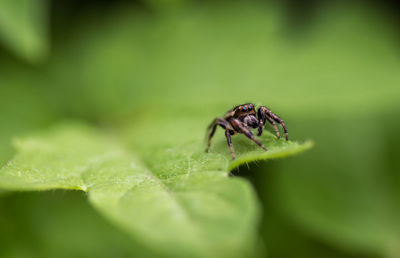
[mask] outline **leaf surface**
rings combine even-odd
[[[222,149],[223,137],[217,137],[211,153],[204,153],[203,134],[190,134],[183,140],[175,137],[175,133],[163,139],[163,134],[153,136],[151,123],[144,123],[143,128],[132,128],[133,134],[127,134],[126,139],[131,139],[125,146],[111,136],[91,127],[76,123],[64,123],[35,136],[15,140],[14,144],[17,150],[17,155],[0,170],[0,188],[15,190],[77,189],[88,192],[90,202],[107,217],[119,225],[134,237],[163,254],[182,257],[243,257],[254,253],[254,245],[257,241],[256,227],[259,220],[259,206],[251,186],[243,179],[227,177],[229,170],[241,163],[257,159],[264,159],[293,154],[309,148],[311,143],[301,144],[279,140],[273,140],[273,136],[267,132],[262,139],[270,148],[270,152],[261,152],[244,139],[236,139],[238,161],[232,164],[227,146]],[[167,130],[171,124],[165,124],[162,130]],[[152,141],[147,140],[152,134]],[[147,134],[142,133],[146,127]],[[141,150],[135,152],[130,149]]]

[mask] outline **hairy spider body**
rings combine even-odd
[[[219,117],[215,118],[208,128],[208,146],[206,150],[208,152],[210,148],[212,138],[216,130],[217,126],[221,126],[225,130],[225,134],[230,151],[233,159],[235,158],[233,147],[231,139],[231,135],[235,135],[237,133],[241,133],[243,134],[258,145],[265,150],[267,150],[261,142],[256,139],[251,131],[252,128],[257,128],[258,130],[257,136],[261,136],[264,126],[266,121],[273,126],[277,137],[280,138],[280,134],[277,125],[277,123],[281,125],[284,131],[286,140],[288,140],[288,134],[287,129],[283,120],[267,108],[268,107],[260,106],[256,111],[255,104],[247,103],[242,105],[239,105],[228,111],[223,118]]]

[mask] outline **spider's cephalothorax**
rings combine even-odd
[[[237,106],[227,112],[223,118],[215,118],[208,128],[209,132],[207,152],[209,150],[212,138],[218,125],[225,129],[225,134],[231,154],[233,159],[235,159],[231,138],[231,135],[238,133],[242,133],[258,145],[265,150],[267,150],[261,142],[256,139],[251,131],[251,128],[258,128],[258,132],[257,136],[261,136],[266,120],[274,127],[277,138],[281,138],[276,123],[280,124],[283,128],[286,140],[288,140],[288,132],[283,120],[266,107],[262,106],[256,110],[255,105],[250,103],[241,105]]]

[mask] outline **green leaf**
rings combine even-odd
[[[19,56],[30,62],[37,62],[43,59],[48,54],[48,37],[47,33],[48,21],[47,22],[48,16],[47,12],[48,8],[48,0],[20,0],[16,1],[12,0],[0,0],[0,38],[6,46]]]
[[[52,68],[59,77],[55,84],[63,85],[62,90],[66,107],[81,107],[76,113],[92,111],[96,117],[115,119],[115,115],[131,115],[130,111],[142,106],[156,106],[160,109],[167,107],[178,113],[189,107],[195,112],[209,112],[210,116],[217,115],[216,108],[223,112],[229,107],[248,101],[261,101],[286,119],[288,115],[296,117],[305,114],[322,116],[347,113],[359,114],[370,108],[373,102],[375,112],[389,109],[397,105],[400,92],[396,41],[390,31],[390,27],[383,23],[370,11],[363,13],[358,6],[353,9],[347,7],[323,9],[324,13],[316,22],[311,34],[299,39],[286,38],[287,32],[277,18],[282,10],[260,3],[232,5],[195,5],[173,13],[168,13],[155,20],[127,7],[123,12],[117,11],[102,19],[101,25],[96,17],[90,25],[77,28],[79,36],[57,52]],[[56,88],[54,94],[59,94],[60,89]],[[75,77],[70,78],[71,71]]]
[[[316,147],[301,159],[293,159],[280,165],[282,170],[275,174],[275,188],[269,193],[275,197],[276,206],[281,208],[285,215],[308,232],[342,249],[358,253],[373,254],[383,257],[398,257],[400,253],[399,245],[400,237],[400,207],[399,203],[400,190],[398,148],[400,141],[398,134],[400,127],[399,119],[392,119],[399,116],[400,112],[391,112],[388,114],[372,115],[365,117],[337,118],[327,119],[323,122],[319,120],[307,120],[308,127],[302,129],[308,133],[312,133],[318,143]],[[297,173],[287,173],[296,169]],[[377,119],[382,122],[377,124]]]
[[[0,257],[28,257],[32,258],[51,257],[69,258],[74,257],[97,257],[101,258],[114,257],[152,257],[152,253],[136,245],[131,239],[127,233],[117,228],[103,217],[99,215],[95,209],[88,204],[86,193],[77,191],[60,191],[40,192],[11,193],[5,196],[0,196]]]
[[[182,257],[244,257],[248,255],[254,255],[260,211],[259,205],[251,186],[245,180],[228,176],[229,169],[236,167],[240,163],[258,159],[265,159],[292,154],[309,148],[311,143],[301,144],[276,140],[267,132],[262,139],[271,150],[266,152],[258,150],[252,142],[234,139],[234,143],[237,148],[237,163],[232,163],[227,146],[221,147],[226,141],[221,137],[215,138],[215,146],[210,153],[204,153],[204,127],[198,126],[201,122],[191,123],[190,119],[183,119],[163,124],[162,128],[154,127],[153,123],[144,121],[140,126],[132,127],[123,138],[128,139],[124,147],[111,137],[91,127],[74,123],[65,123],[33,137],[15,140],[17,155],[0,170],[0,188],[11,190],[76,189],[88,192],[90,202],[100,211],[144,244],[163,254]],[[191,126],[173,131],[169,131],[185,121]],[[190,129],[184,134],[180,134],[183,129]],[[172,132],[164,135],[160,131]],[[192,125],[198,128],[190,131]],[[152,134],[157,129],[159,134]]]

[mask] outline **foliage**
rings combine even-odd
[[[42,60],[47,54],[48,50],[47,27],[48,29],[47,9],[48,0],[40,0],[36,1],[28,0],[21,0],[17,1],[9,0],[0,0],[0,38],[6,46],[18,55],[30,62],[37,62]]]
[[[261,227],[261,236],[271,257],[287,254],[287,247],[291,246],[292,256],[300,257],[325,256],[340,257],[354,255],[395,257],[399,255],[398,198],[398,142],[400,79],[397,43],[392,25],[383,20],[378,9],[349,4],[321,6],[313,20],[298,34],[294,34],[280,6],[256,2],[220,3],[191,3],[182,1],[166,8],[156,4],[157,12],[149,13],[135,6],[121,6],[83,13],[74,17],[76,26],[66,31],[62,24],[55,24],[55,31],[63,31],[54,36],[54,50],[47,62],[32,68],[2,53],[0,60],[0,159],[3,163],[13,157],[0,171],[0,187],[11,190],[78,189],[87,192],[91,204],[132,238],[132,243],[137,243],[127,254],[139,252],[143,243],[157,254],[196,254],[203,256],[224,254],[242,256],[261,246],[257,232]],[[261,138],[270,151],[264,152],[243,137],[235,136],[233,140],[238,162],[232,164],[223,134],[218,129],[210,153],[203,153],[205,129],[211,119],[222,114],[233,105],[248,101],[265,104],[285,119],[293,142],[286,143],[267,133]],[[315,140],[315,148],[298,157],[266,163],[250,164],[250,178],[255,188],[243,179],[227,176],[228,172],[244,162],[296,153],[310,147],[300,139]],[[178,220],[187,226],[171,231],[179,214],[187,219]],[[1,198],[18,198],[8,191],[1,193]],[[16,154],[10,145],[11,139],[23,134],[15,140]],[[52,250],[55,245],[50,243],[42,248]],[[67,213],[74,204],[68,204],[63,210]],[[25,220],[14,218],[15,225]],[[127,236],[118,231],[116,238]],[[246,168],[240,167],[239,174],[244,173]],[[29,196],[23,203],[29,206]],[[4,210],[13,209],[8,203]],[[175,212],[183,208],[187,213]],[[40,251],[31,250],[39,257]],[[140,184],[132,190],[131,184]],[[255,190],[262,204],[256,199]]]
[[[178,145],[173,137],[166,135],[167,140],[154,137],[143,141],[146,134],[140,134],[143,142],[143,146],[137,147],[145,163],[114,143],[108,140],[93,129],[68,123],[57,127],[39,136],[16,141],[17,155],[0,170],[0,186],[4,189],[14,190],[77,189],[89,192],[89,200],[101,211],[127,231],[156,250],[177,257],[211,257],[242,257],[247,255],[256,241],[255,227],[259,217],[258,206],[253,192],[247,183],[239,179],[227,177],[230,154],[206,153],[200,139],[192,130],[178,135],[188,141],[183,145]],[[275,140],[270,152],[261,153],[248,144],[242,143],[242,147],[238,150],[238,161],[282,155],[307,148],[310,144],[303,146],[292,143],[282,144]]]

